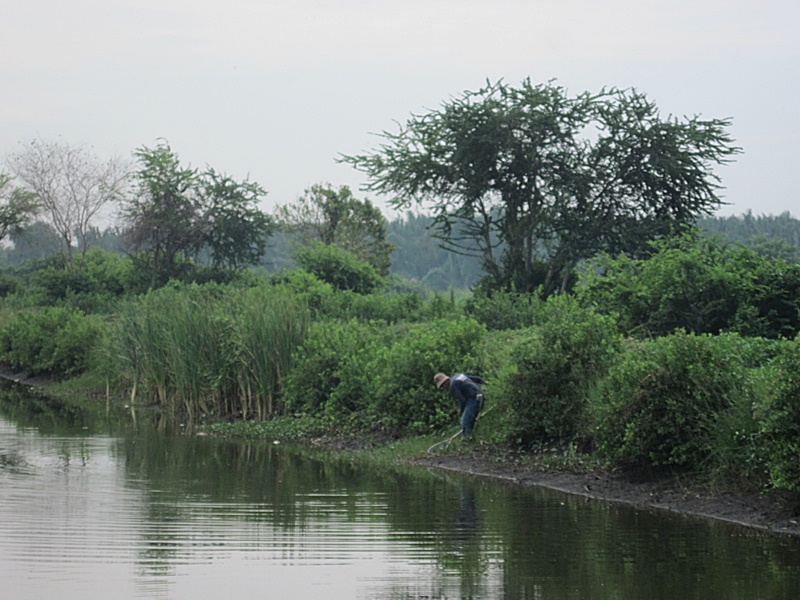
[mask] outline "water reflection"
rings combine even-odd
[[[618,506],[539,490],[404,468],[373,468],[353,460],[350,455],[171,434],[165,426],[122,427],[68,408],[64,419],[40,397],[27,407],[25,393],[17,391],[0,399],[0,572],[5,598],[167,598],[506,598],[510,599],[615,598],[800,598],[800,565],[797,540],[759,535],[745,529]]]

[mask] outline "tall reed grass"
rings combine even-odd
[[[129,387],[132,403],[144,401],[157,404],[170,412],[186,414],[190,419],[207,414],[224,417],[264,419],[282,411],[281,392],[284,378],[290,369],[293,351],[303,339],[308,329],[309,313],[306,305],[290,292],[266,285],[244,290],[214,286],[192,286],[163,288],[131,301],[121,309],[112,337],[113,375]]]

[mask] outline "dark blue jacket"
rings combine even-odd
[[[459,415],[463,412],[469,399],[483,393],[478,384],[485,384],[484,380],[480,377],[475,375],[468,375],[462,373],[450,376],[449,390],[458,403],[459,409]]]

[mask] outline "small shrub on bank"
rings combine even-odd
[[[595,426],[595,441],[601,454],[619,463],[696,468],[708,463],[715,451],[714,437],[719,421],[741,398],[747,403],[749,386],[748,372],[741,358],[742,338],[735,334],[715,336],[680,333],[653,340],[629,343],[620,360],[614,364],[593,398],[592,409]]]
[[[370,412],[374,422],[390,429],[415,433],[428,433],[455,421],[455,405],[451,396],[435,389],[433,378],[436,372],[482,374],[484,364],[480,355],[485,328],[474,320],[463,319],[459,320],[439,320],[417,325],[410,325],[404,335],[397,335],[390,346],[381,349],[372,365],[374,370],[371,379],[375,387]]]
[[[0,360],[10,365],[12,369],[37,374],[47,373],[62,376],[68,376],[80,374],[88,369],[95,344],[100,337],[103,325],[97,320],[87,316],[78,310],[54,307],[46,307],[41,309],[22,311],[0,330]]]
[[[766,457],[766,466],[771,484],[776,487],[791,490],[800,490],[800,343],[796,340],[785,344],[781,353],[770,366],[769,373],[771,384],[767,393],[763,395],[756,412],[760,428],[762,446]]]
[[[295,354],[293,367],[287,377],[285,391],[287,410],[293,413],[308,412],[315,415],[325,411],[341,417],[348,417],[353,413],[365,409],[372,392],[368,382],[370,375],[368,362],[372,360],[378,347],[382,345],[386,327],[355,321],[340,321],[327,320],[316,322],[312,325],[306,338]]]
[[[524,338],[517,343],[513,351],[512,358],[516,366],[516,373],[510,377],[510,440],[527,445],[535,441],[563,440],[575,437],[584,421],[589,391],[606,372],[619,347],[620,337],[612,319],[581,308],[573,298],[565,296],[549,298],[542,310],[543,316],[539,325],[528,329]]]

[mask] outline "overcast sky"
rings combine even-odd
[[[134,149],[167,140],[185,164],[256,181],[269,192],[264,209],[291,202],[313,183],[328,182],[358,189],[365,177],[335,158],[372,149],[381,141],[374,135],[463,93],[500,78],[515,86],[529,76],[534,84],[554,79],[572,94],[608,87],[635,88],[644,93],[667,115],[733,118],[731,133],[744,153],[719,171],[728,205],[719,214],[778,214],[787,211],[800,218],[800,192],[796,180],[800,165],[800,7],[798,0],[230,0],[2,0],[0,7],[0,159],[34,138],[90,145],[100,158],[129,157]]]

